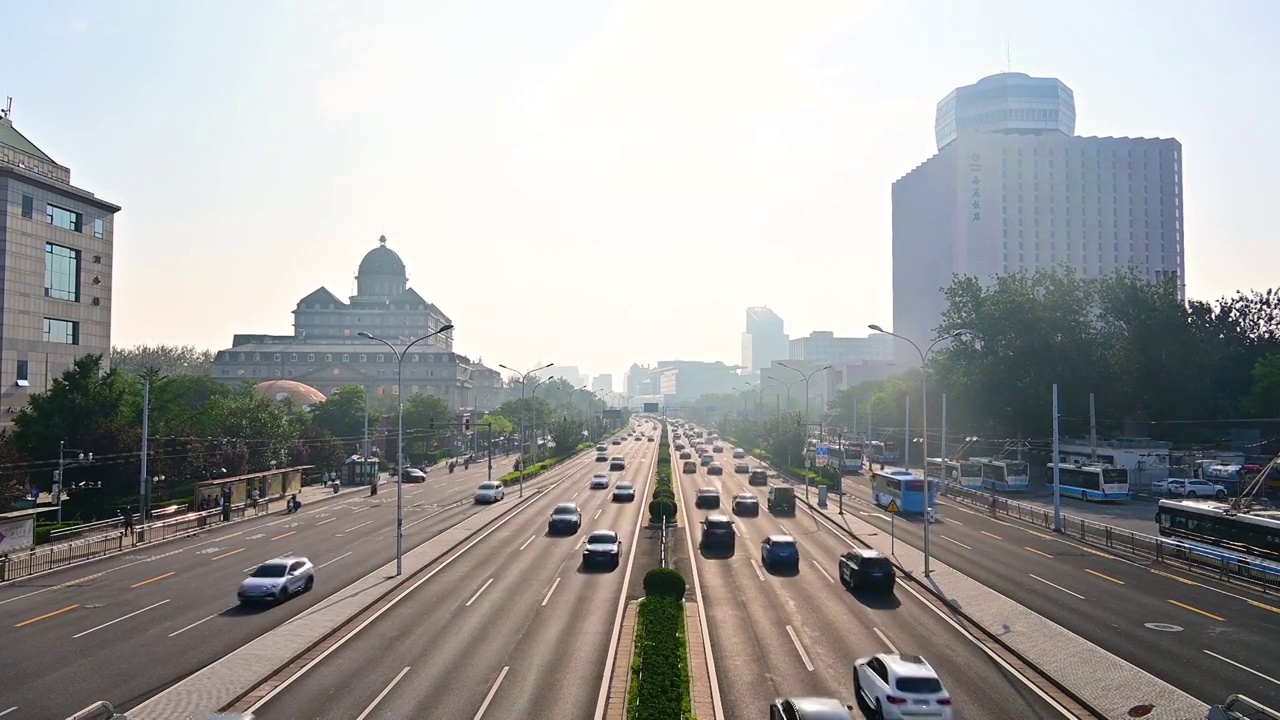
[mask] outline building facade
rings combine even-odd
[[[962,134],[973,132],[1031,133],[1054,133],[1069,137],[1074,136],[1076,115],[1073,91],[1057,78],[1036,78],[1020,73],[1002,73],[985,78],[974,84],[956,89],[938,103],[935,119],[935,134],[938,151]]]
[[[747,309],[745,315],[745,331],[742,336],[742,364],[750,372],[757,372],[775,360],[783,360],[789,357],[789,339],[785,332],[784,322],[774,311],[766,307],[753,307]]]
[[[401,347],[450,323],[450,318],[408,286],[406,266],[383,237],[361,262],[357,276],[357,294],[345,302],[322,286],[299,301],[294,311],[295,332],[292,336],[236,335],[230,348],[216,354],[213,372],[218,379],[231,384],[283,379],[304,383],[327,395],[343,386],[362,385],[371,397],[390,396],[398,392],[397,357],[385,344],[359,336],[364,331]],[[404,393],[441,396],[455,410],[474,406],[478,401],[501,404],[500,397],[475,397],[478,378],[491,396],[501,387],[501,377],[494,371],[453,352],[453,329],[415,345],[404,358]]]
[[[1185,273],[1181,144],[1171,139],[1075,137],[1066,133],[1065,106],[1042,120],[1051,128],[995,127],[962,128],[937,154],[893,184],[893,331],[920,343],[931,340],[947,306],[941,289],[950,285],[954,274],[975,276],[987,283],[998,275],[1066,267],[1085,278],[1101,278],[1130,270],[1154,282],[1174,278],[1183,293]],[[915,352],[903,342],[894,351],[900,362],[907,362]]]
[[[593,377],[591,388],[592,392],[597,393],[606,393],[613,392],[613,378],[611,374],[605,373]]]
[[[744,383],[738,374],[736,366],[728,366],[721,362],[713,362],[671,360],[658,362],[657,374],[659,389],[664,404],[669,407],[689,406],[701,396],[706,395],[733,393],[743,389]]]
[[[865,337],[836,337],[832,331],[814,331],[808,337],[790,339],[790,360],[820,365],[864,361],[891,361],[894,355],[893,337],[879,333]]]
[[[43,392],[83,354],[102,354],[109,362],[111,343],[111,316],[113,292],[114,216],[121,208],[71,184],[70,169],[55,162],[15,128],[7,111],[0,111],[0,199],[4,204],[0,219],[0,250],[4,272],[0,273],[0,378],[4,379],[0,427],[8,426],[27,403],[29,394]]]

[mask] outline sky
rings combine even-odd
[[[526,368],[551,362],[620,377],[631,363],[671,359],[740,361],[745,307],[766,304],[781,315],[792,338],[820,329],[856,336],[891,319],[891,183],[934,154],[934,107],[951,89],[1006,70],[1060,78],[1075,90],[1078,135],[1178,138],[1183,145],[1188,295],[1203,299],[1276,284],[1280,255],[1271,212],[1280,94],[1268,89],[1280,64],[1280,3],[1268,1],[1062,0],[807,0],[803,2],[622,0],[394,1],[1,0],[0,96],[14,96],[14,126],[70,170],[73,183],[124,207],[115,224],[113,344],[182,344],[225,349],[235,333],[290,333],[295,302],[321,285],[351,296],[358,262],[383,234],[408,265],[411,286],[453,318],[457,351],[490,364]]]

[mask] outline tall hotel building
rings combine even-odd
[[[1006,72],[954,90],[938,104],[935,129],[938,153],[893,184],[893,331],[922,343],[931,339],[947,306],[941,288],[951,285],[953,274],[972,275],[988,282],[997,275],[1069,266],[1084,278],[1099,278],[1130,269],[1153,281],[1178,278],[1181,295],[1185,274],[1181,146],[1175,139],[1075,137],[1075,105],[1072,90],[1059,80]]]

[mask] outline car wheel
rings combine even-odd
[[[1188,491],[1186,495],[1187,498],[1192,499],[1193,499],[1197,497],[1197,493],[1194,491]]]
[[[313,589],[314,583],[314,576],[309,576],[305,582],[303,589],[303,592],[309,592]]]
[[[1225,491],[1218,491],[1215,496],[1217,500],[1222,500],[1226,499],[1227,495]]]
[[[876,698],[872,716],[873,720],[884,720],[884,714],[880,698]]]
[[[288,599],[289,595],[287,587],[282,587],[277,594],[277,603],[283,603]]]

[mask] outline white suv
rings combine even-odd
[[[920,656],[882,653],[857,660],[854,666],[855,695],[859,705],[872,712],[872,716],[886,720],[900,720],[929,718],[935,720],[953,720],[951,699],[931,666]]]
[[[1154,494],[1172,497],[1201,498],[1215,498],[1221,500],[1227,497],[1225,486],[1200,479],[1186,479],[1172,478],[1165,481],[1158,481],[1153,483],[1152,490]]]

